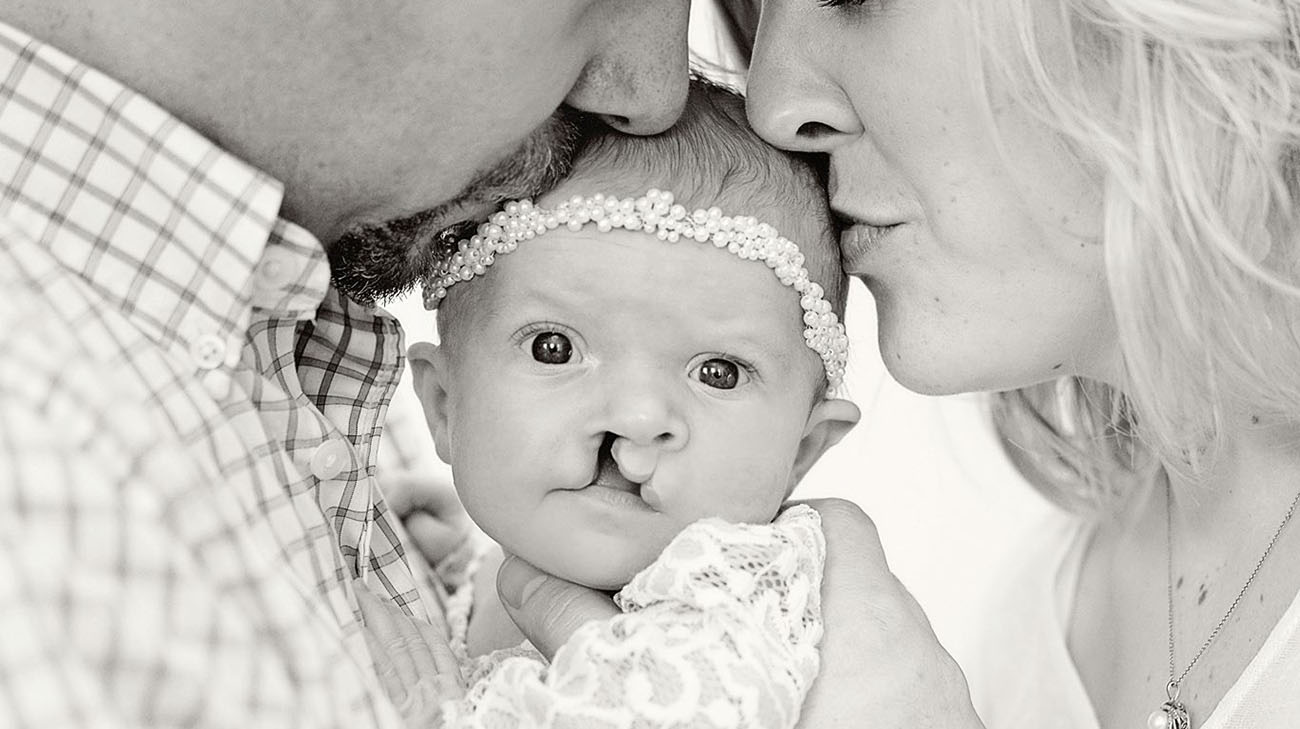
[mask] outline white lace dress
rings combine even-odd
[[[656,562],[641,572],[614,599],[624,614],[583,626],[556,654],[550,665],[529,645],[466,661],[467,696],[443,706],[444,727],[536,728],[793,727],[820,664],[817,648],[822,632],[820,593],[825,547],[818,514],[808,507],[794,506],[767,525],[738,525],[710,519],[693,524],[676,537]],[[467,579],[447,605],[453,645],[463,658],[469,583]]]

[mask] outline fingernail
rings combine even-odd
[[[497,587],[499,595],[511,608],[519,609],[540,586],[546,580],[546,575],[530,564],[512,555],[503,563],[498,572]]]

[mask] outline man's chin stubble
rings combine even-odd
[[[424,211],[382,223],[356,225],[327,247],[334,287],[352,300],[367,305],[405,295],[421,282],[437,260],[454,252],[457,242],[471,234],[476,226],[507,200],[539,196],[555,186],[569,172],[586,125],[599,122],[564,106],[502,162],[476,176],[456,198]]]

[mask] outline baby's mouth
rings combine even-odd
[[[622,475],[617,464],[612,455],[612,447],[615,437],[607,434],[598,451],[595,471],[589,486],[598,486],[628,493],[640,497],[641,485],[629,480]]]

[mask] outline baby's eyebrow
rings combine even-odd
[[[756,329],[743,329],[727,332],[719,337],[730,344],[738,344],[736,351],[729,353],[739,355],[760,353],[779,367],[789,367],[794,360],[792,356],[791,347],[780,346],[774,337],[768,336]],[[800,351],[805,347],[799,342]]]
[[[579,290],[570,291],[550,285],[548,282],[526,279],[493,297],[497,309],[503,309],[507,302],[514,304],[515,308],[531,307],[537,309],[550,309],[568,311],[588,312],[591,301],[584,300],[590,297],[586,292]]]

